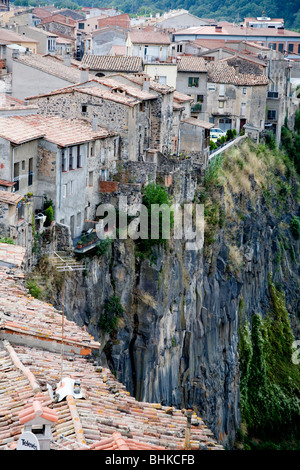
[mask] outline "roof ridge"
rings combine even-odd
[[[22,363],[14,349],[7,340],[3,340],[3,344],[9,355],[15,367],[20,370],[23,374],[28,380],[31,387],[34,393],[36,394],[41,392],[41,389],[34,376],[32,372],[26,367]]]
[[[82,445],[86,445],[86,441],[84,436],[84,432],[76,405],[76,402],[72,395],[67,395],[66,399],[68,404],[69,409],[71,414],[72,420],[74,426],[76,437],[76,441]]]

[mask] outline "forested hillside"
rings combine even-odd
[[[280,0],[265,0],[261,2],[257,0],[250,1],[246,0],[203,0],[201,3],[196,0],[102,0],[58,0],[53,3],[59,7],[69,7],[74,8],[83,6],[104,7],[112,6],[117,7],[124,12],[132,14],[147,14],[167,11],[170,9],[178,9],[183,8],[190,11],[194,15],[207,18],[213,18],[217,20],[240,21],[245,17],[252,16],[261,16],[263,10],[267,16],[276,17],[283,17],[287,28],[300,28],[300,19],[299,0],[287,0],[283,2]],[[34,4],[41,5],[47,3],[36,0],[15,0],[15,5]]]

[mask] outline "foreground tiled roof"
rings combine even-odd
[[[103,56],[95,55],[85,54],[82,59],[82,65],[88,66],[90,70],[108,71],[115,72],[117,71],[129,73],[134,73],[139,72],[142,68],[142,60],[140,57],[132,56],[119,56],[101,55]]]
[[[16,267],[21,268],[23,264],[25,256],[26,251],[24,247],[20,246],[14,246],[3,243],[0,242],[0,263],[8,264],[13,266]]]
[[[53,439],[51,449],[131,450],[171,449],[183,449],[187,421],[184,411],[158,404],[136,401],[116,379],[107,368],[101,367],[93,361],[91,356],[85,356],[74,350],[56,352],[53,348],[56,335],[61,326],[61,315],[50,305],[32,298],[23,286],[24,275],[19,269],[0,267],[0,300],[2,325],[8,322],[15,333],[9,334],[2,327],[0,341],[0,450],[15,449],[23,428],[22,424],[31,414],[44,412],[51,418]],[[191,449],[222,449],[201,419],[194,413],[192,417],[191,430]],[[80,382],[80,388],[83,398],[75,398],[68,394],[62,401],[56,401],[51,398],[49,388],[54,390],[63,376]],[[66,320],[66,340],[71,336],[77,343],[85,340],[91,348],[94,341],[84,330],[72,322]],[[41,342],[34,345],[31,338],[27,342],[25,332],[29,333],[33,331]],[[47,341],[44,335],[48,329]]]
[[[177,68],[178,72],[207,72],[207,63],[202,57],[192,56],[182,56],[178,61]]]
[[[217,83],[232,84],[236,85],[245,86],[267,85],[269,82],[268,77],[264,75],[259,75],[243,73],[239,73],[233,66],[228,65],[227,61],[220,60],[220,61],[213,62],[209,63],[208,68],[208,81],[211,82]]]
[[[98,131],[94,131],[91,125],[83,120],[77,119],[67,119],[56,116],[45,116],[34,114],[35,115],[17,116],[13,116],[6,118],[0,118],[0,135],[8,140],[14,139],[13,142],[23,142],[27,133],[31,138],[27,137],[27,140],[32,140],[33,138],[44,137],[45,139],[63,147],[71,145],[94,140],[100,138],[104,138],[112,134],[105,129],[98,126]]]

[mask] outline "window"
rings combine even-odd
[[[23,160],[22,163],[22,170],[25,170],[25,160]]]
[[[80,227],[81,225],[81,212],[78,212],[77,214],[76,221],[77,227]]]
[[[67,194],[67,184],[64,184],[62,187],[62,197],[65,198],[66,198]]]
[[[77,145],[77,168],[81,168],[82,166],[82,161],[81,150],[81,146],[79,145]]]
[[[87,111],[87,105],[82,105],[81,107],[81,111],[82,113],[86,113]]]
[[[298,44],[298,54],[300,54],[300,44]]]
[[[282,43],[278,45],[278,50],[279,52],[283,52],[284,48],[284,43],[283,45]]]
[[[224,84],[220,84],[219,89],[219,96],[224,96],[225,94],[225,86]]]
[[[268,112],[267,119],[270,120],[276,120],[276,110],[268,110]]]
[[[163,84],[167,84],[167,76],[159,76],[159,83]]]
[[[48,48],[48,52],[54,52],[56,47],[56,39],[52,38],[50,40],[49,38],[47,42]]]
[[[62,172],[68,171],[67,170],[67,166],[66,168],[67,162],[64,148],[62,151]]]
[[[90,145],[90,156],[93,157],[94,155],[94,145],[92,142]]]
[[[74,168],[73,166],[74,162],[73,147],[69,147],[69,170],[73,170]]]
[[[294,45],[295,44],[289,44],[288,47],[288,51],[289,53],[293,53]]]
[[[245,86],[242,90],[242,93],[245,94],[247,93],[247,89]]]
[[[15,181],[14,187],[14,191],[18,191],[19,189],[19,163],[15,163],[14,166],[14,183]]]
[[[74,181],[70,181],[69,184],[69,195],[72,195],[74,192]]]
[[[118,139],[114,139],[114,157],[116,157],[118,152]]]
[[[246,103],[241,103],[241,110],[240,112],[241,116],[245,116],[246,110]]]
[[[29,159],[28,174],[28,186],[31,186],[33,183],[33,158],[31,158]]]
[[[182,50],[182,44],[178,44],[180,45],[177,45],[177,52],[180,52],[181,54]]]
[[[273,50],[276,50],[276,43],[269,43],[269,48]]]
[[[93,186],[93,171],[90,171],[89,173],[88,184],[89,186]]]
[[[220,99],[218,103],[219,108],[224,108],[224,101],[220,101]]]
[[[199,78],[197,77],[189,77],[188,80],[188,87],[198,87],[199,85]]]
[[[198,102],[196,103],[203,103],[204,101],[204,95],[197,95],[196,101]]]
[[[85,25],[83,24],[85,23],[78,23],[78,28],[82,30],[83,30]]]

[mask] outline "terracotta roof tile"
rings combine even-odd
[[[210,62],[208,66],[208,81],[211,82],[218,83],[231,84],[243,86],[243,85],[247,86],[266,85],[269,83],[268,77],[264,75],[260,75],[239,73],[233,66],[229,66],[227,61],[221,61]]]
[[[46,135],[38,129],[36,129],[28,124],[27,123],[16,120],[20,117],[14,116],[9,117],[0,117],[0,136],[9,141],[15,144],[19,144],[40,138]]]
[[[58,415],[56,411],[42,405],[40,401],[36,400],[30,404],[24,407],[24,409],[19,412],[19,416],[20,422],[23,425],[37,417],[45,418],[44,419],[55,423],[58,422]]]
[[[26,139],[30,140],[43,137],[47,140],[53,142],[62,147],[89,141],[100,138],[103,138],[113,134],[100,126],[97,131],[94,131],[91,125],[83,120],[75,119],[70,120],[56,116],[45,116],[34,114],[35,115],[17,116],[13,116],[6,118],[0,118],[0,135],[6,139],[18,144]]]
[[[0,339],[5,338],[0,354],[0,449],[14,449],[22,431],[22,424],[38,410],[46,410],[47,417],[53,417],[51,449],[62,450],[88,449],[95,450],[160,450],[160,448],[182,450],[185,436],[186,419],[184,411],[159,404],[136,401],[116,379],[109,369],[100,366],[75,351],[54,352],[51,341],[61,327],[61,315],[51,306],[29,296],[22,283],[22,274],[18,269],[12,273],[0,267],[0,292],[1,320]],[[194,413],[192,417],[191,432],[191,449],[199,449],[203,443],[211,450],[222,449],[201,419]],[[70,395],[58,402],[52,400],[48,392],[47,383],[54,389],[60,381],[62,372],[64,377],[68,377],[80,382],[80,388],[84,398],[75,398]],[[48,329],[49,347],[33,346],[31,339],[26,345],[26,338],[18,335],[21,326],[35,331],[42,341]],[[73,322],[66,320],[66,339],[71,336],[79,341],[85,335],[89,337],[88,343],[92,344],[92,338]],[[2,328],[8,319],[19,326],[11,336]],[[10,343],[6,340],[8,335]]]
[[[14,193],[6,191],[0,190],[0,202],[1,202],[12,205],[17,205],[21,200],[23,196],[17,193]]]
[[[181,56],[178,61],[178,65],[177,66],[178,72],[207,72],[207,63],[202,57],[192,56]]]
[[[137,44],[155,44],[170,45],[171,43],[169,36],[167,34],[159,32],[142,30],[140,31],[132,31],[128,33],[130,39],[132,43]]]

